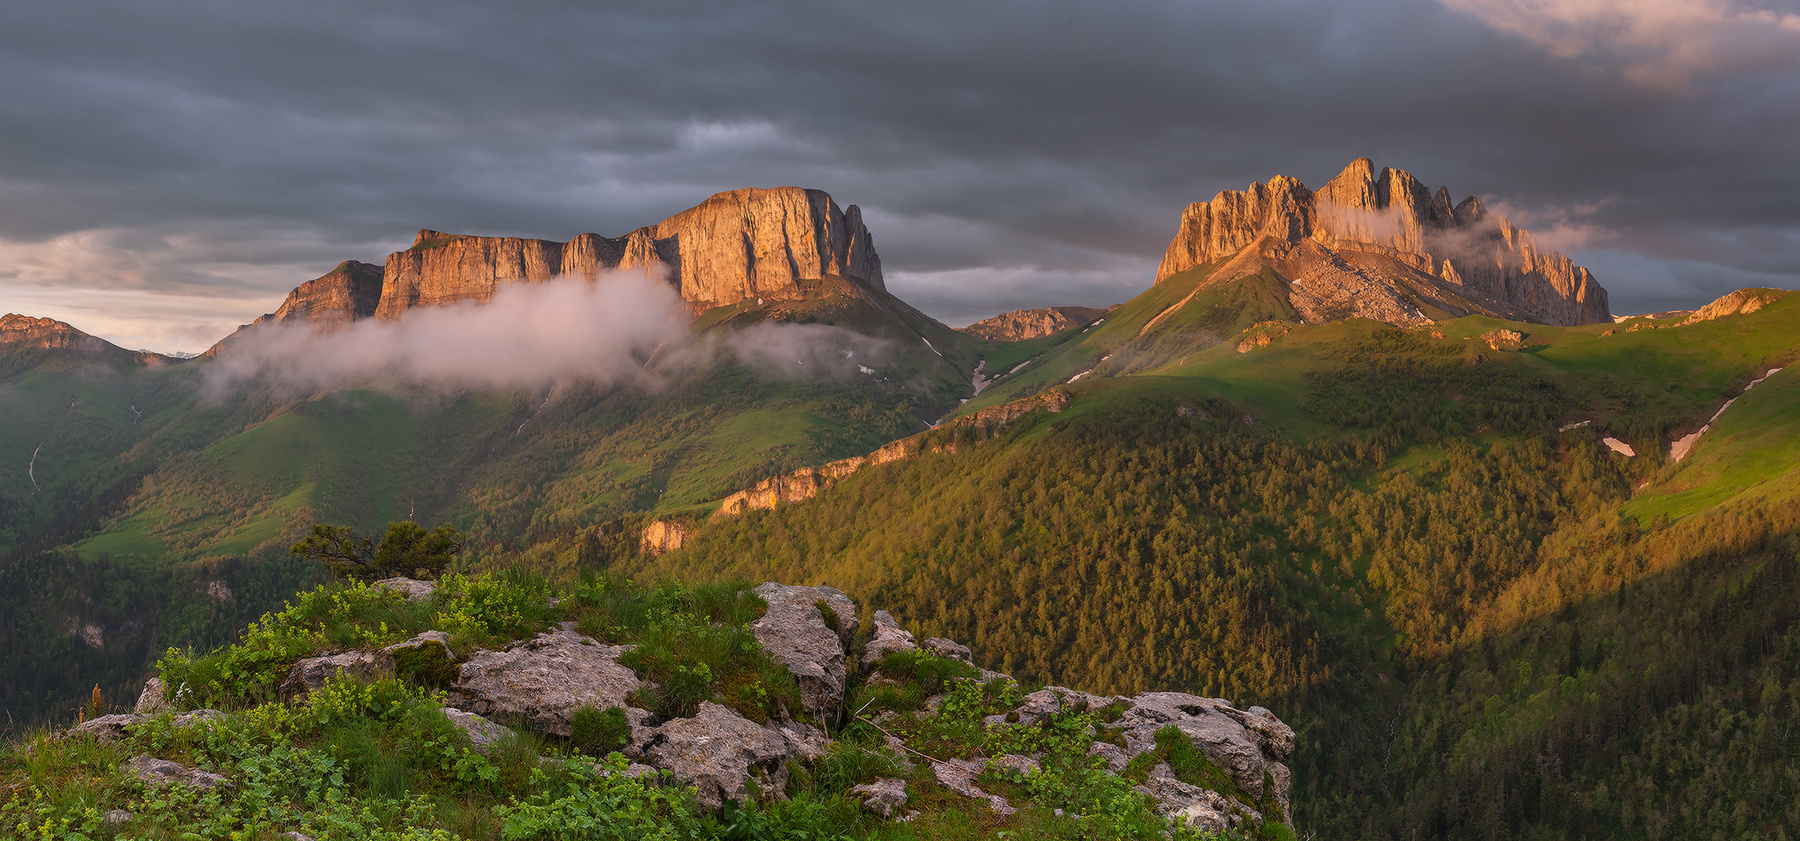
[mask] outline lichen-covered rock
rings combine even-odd
[[[153,677],[148,679],[134,707],[134,713],[141,715],[149,715],[171,711],[172,708],[167,697],[167,690],[166,685],[160,677]]]
[[[864,808],[885,818],[893,817],[896,811],[904,808],[908,801],[905,779],[882,777],[871,783],[852,786],[851,793],[862,798]]]
[[[631,646],[609,646],[572,631],[560,629],[504,651],[478,651],[462,667],[449,696],[451,706],[504,721],[520,723],[546,733],[567,737],[572,734],[571,717],[581,708],[623,708],[634,731],[645,725],[650,713],[629,707],[625,697],[643,684],[633,671],[617,661]]]
[[[111,743],[129,736],[133,728],[157,716],[150,714],[131,713],[127,714],[110,714],[83,722],[67,731],[70,736],[83,735],[92,737],[102,743]],[[211,709],[201,709],[172,716],[172,724],[179,729],[186,728],[222,717],[224,713]]]
[[[951,640],[942,638],[927,638],[923,643],[923,649],[942,657],[959,660],[972,664],[972,651],[966,646]]]
[[[969,759],[955,759],[933,762],[932,769],[934,777],[948,789],[969,798],[986,801],[993,812],[1004,817],[1015,814],[1017,810],[1011,806],[1004,796],[988,794],[975,784],[976,778],[986,769],[988,762],[985,758],[977,757]]]
[[[783,762],[791,755],[788,741],[779,733],[751,722],[727,707],[706,700],[693,718],[674,719],[656,728],[640,753],[651,766],[672,771],[679,780],[697,787],[697,800],[709,809],[718,809],[727,800],[743,803],[748,796],[748,782],[757,776],[765,790],[778,791],[785,786],[787,774]]]
[[[1293,753],[1293,731],[1267,711],[1240,711],[1223,700],[1170,692],[1152,692],[1132,697],[1122,717],[1113,726],[1120,729],[1130,757],[1155,750],[1155,731],[1172,724],[1233,779],[1246,794],[1259,801],[1271,796],[1280,805],[1283,821],[1289,821],[1291,773],[1284,763]],[[1272,789],[1265,787],[1265,778]]]
[[[451,723],[463,732],[477,751],[485,752],[512,734],[511,730],[482,716],[453,708],[445,708],[444,712]]]
[[[1134,790],[1151,797],[1156,804],[1157,813],[1165,817],[1182,819],[1188,826],[1207,832],[1223,832],[1235,826],[1247,825],[1255,828],[1264,821],[1261,814],[1219,793],[1177,779],[1168,763],[1159,763],[1148,772],[1144,785],[1135,786]]]
[[[801,690],[802,704],[806,711],[825,721],[835,722],[844,697],[847,678],[845,663],[847,651],[858,627],[855,606],[843,592],[829,586],[803,587],[769,582],[758,586],[754,592],[769,605],[766,614],[751,625],[752,631],[772,659],[787,668],[795,677]]]
[[[373,582],[373,586],[400,593],[410,602],[418,602],[427,600],[435,594],[437,586],[434,581],[419,580],[403,577],[394,577]]]
[[[298,660],[291,668],[278,687],[283,699],[292,702],[301,698],[322,687],[327,680],[339,675],[366,680],[392,677],[394,673],[394,658],[389,652],[348,651]]]
[[[1066,713],[1100,710],[1122,699],[1109,696],[1099,696],[1058,686],[1050,686],[1027,695],[1022,704],[1006,716],[995,717],[1008,722],[1026,725],[1036,725]]]
[[[129,760],[126,766],[135,777],[152,786],[164,786],[174,784],[183,784],[199,788],[208,789],[228,783],[225,777],[217,774],[190,768],[175,762],[143,755],[139,755]]]
[[[873,637],[866,646],[861,661],[862,668],[866,671],[872,669],[888,654],[893,652],[914,650],[918,648],[912,633],[903,629],[889,612],[882,610],[876,610],[872,618]]]

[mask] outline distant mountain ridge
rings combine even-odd
[[[1020,341],[1050,335],[1088,323],[1104,315],[1108,309],[1069,306],[1009,311],[957,329],[968,334],[996,341]]]
[[[110,356],[144,365],[161,365],[176,362],[179,358],[153,352],[127,350],[56,319],[8,313],[0,317],[0,345],[10,345],[16,350],[34,350],[47,351],[70,350],[92,355]]]
[[[1453,205],[1447,188],[1431,193],[1420,180],[1402,170],[1384,167],[1377,175],[1371,160],[1361,157],[1316,192],[1292,177],[1281,176],[1189,205],[1157,271],[1157,281],[1200,266],[1218,263],[1208,285],[1228,282],[1270,268],[1288,282],[1294,306],[1306,322],[1360,316],[1402,325],[1478,313],[1566,326],[1610,321],[1607,293],[1587,270],[1558,253],[1539,249],[1529,232],[1490,212],[1473,195]]]

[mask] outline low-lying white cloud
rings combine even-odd
[[[228,344],[208,370],[208,391],[214,395],[253,379],[315,392],[380,382],[441,388],[536,389],[577,381],[609,384],[636,379],[658,347],[687,341],[689,322],[676,291],[665,280],[635,272],[608,272],[595,279],[559,278],[542,284],[504,283],[487,303],[467,302],[413,309],[392,320],[366,319],[336,331],[322,332],[305,323],[265,325]]]

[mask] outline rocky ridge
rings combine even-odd
[[[444,712],[479,751],[512,739],[510,727],[567,737],[573,711],[591,707],[623,713],[625,774],[664,775],[669,783],[692,786],[699,804],[715,809],[756,795],[780,797],[791,773],[830,754],[837,728],[858,721],[883,735],[889,768],[928,766],[926,775],[869,777],[852,788],[870,812],[892,819],[907,820],[906,805],[931,785],[973,799],[1002,819],[1018,811],[1006,796],[982,788],[1030,779],[1052,756],[1040,750],[984,756],[978,744],[1029,744],[1032,733],[1049,732],[1071,715],[1087,723],[1076,746],[1100,766],[1131,781],[1158,813],[1202,830],[1259,829],[1268,821],[1292,825],[1288,760],[1294,749],[1294,732],[1265,708],[1240,709],[1223,700],[1168,691],[1105,697],[1054,686],[1023,695],[1009,676],[972,667],[968,648],[937,637],[919,643],[885,611],[875,611],[872,638],[858,645],[857,605],[837,589],[766,583],[754,589],[768,611],[750,626],[757,642],[801,683],[805,709],[760,723],[715,700],[702,701],[692,716],[663,718],[636,705],[641,681],[618,660],[631,647],[606,645],[564,626],[497,650],[472,650],[457,661]],[[970,748],[931,756],[907,743],[907,727],[950,714],[945,693],[924,699],[915,712],[897,713],[891,705],[872,718],[848,707],[845,690],[853,684],[876,688],[904,685],[881,669],[919,662],[938,657],[968,674],[951,682],[979,689],[972,697],[1013,698],[980,723],[992,736]],[[432,631],[379,651],[327,651],[294,663],[284,684],[317,686],[337,674],[363,679],[389,674],[397,649],[443,643],[443,632]],[[84,723],[64,736],[119,740],[154,719],[172,716],[157,727],[196,728],[228,715],[211,710],[172,714],[181,704],[153,679],[131,714],[110,715]],[[127,771],[157,785],[178,784],[201,788],[235,785],[228,776],[146,755],[134,756]],[[1165,754],[1172,738],[1193,746],[1223,778],[1201,786]]]
[[[957,329],[967,334],[996,341],[1015,342],[1051,335],[1090,323],[1106,314],[1108,309],[1069,306],[1009,311]]]
[[[22,314],[8,313],[0,317],[0,345],[27,350],[69,350],[91,355],[113,355],[145,365],[160,365],[174,362],[174,358],[151,352],[126,350],[105,340],[84,332],[67,323],[46,317],[34,317]]]
[[[1606,292],[1589,272],[1559,253],[1539,249],[1530,233],[1489,212],[1475,196],[1453,203],[1446,187],[1433,192],[1404,170],[1384,168],[1377,174],[1370,160],[1362,157],[1315,192],[1296,179],[1284,175],[1189,205],[1157,271],[1157,281],[1198,266],[1218,264],[1207,284],[1225,283],[1270,267],[1290,283],[1294,306],[1308,322],[1361,315],[1403,325],[1429,321],[1425,306],[1454,317],[1474,312],[1562,326],[1610,321]]]
[[[323,276],[296,287],[276,311],[258,318],[212,348],[213,354],[244,333],[266,323],[307,323],[331,330],[363,318],[393,318],[413,308],[471,300],[485,303],[503,283],[541,283],[557,277],[593,278],[604,270],[646,271],[665,278],[678,289],[691,314],[748,300],[778,301],[802,298],[801,281],[835,275],[852,278],[884,290],[880,261],[857,205],[841,209],[826,192],[795,187],[725,191],[662,221],[615,238],[588,233],[565,242],[529,238],[473,236],[420,229],[411,248],[390,254],[383,267],[349,260]]]

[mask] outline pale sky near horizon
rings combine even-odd
[[[129,348],[199,351],[346,258],[378,263],[423,229],[565,240],[584,231],[617,236],[735,187],[801,184],[862,207],[892,291],[953,326],[1017,307],[1115,304],[1146,288],[1184,205],[1284,173],[1317,187],[1357,156],[1405,170],[1459,198],[1473,193],[1594,271],[1620,314],[1694,306],[1739,286],[1800,286],[1800,0],[1277,0],[1273,2],[709,3],[408,3],[68,2],[0,7],[0,311],[54,317]]]

